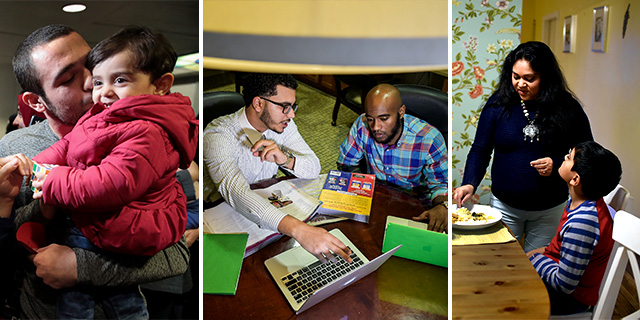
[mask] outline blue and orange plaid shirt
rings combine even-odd
[[[368,173],[375,173],[376,179],[401,188],[418,196],[424,203],[428,203],[437,196],[448,194],[448,165],[447,148],[443,136],[438,130],[421,119],[405,114],[403,118],[403,130],[401,136],[395,145],[380,144],[373,139],[362,115],[355,121],[347,137],[340,146],[340,154],[337,163],[339,167],[343,166],[356,167],[364,157]]]

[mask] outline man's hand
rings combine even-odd
[[[254,144],[251,149],[253,155],[260,158],[262,162],[266,161],[273,162],[279,165],[284,164],[287,160],[287,155],[282,151],[280,149],[274,141],[268,140],[260,140]]]
[[[55,289],[59,289],[76,285],[78,280],[77,269],[77,262],[75,253],[70,247],[53,244],[39,249],[33,258],[33,262],[36,267],[36,275],[43,279],[44,283]]]
[[[49,205],[45,204],[43,200],[39,198],[39,204],[41,212],[43,217],[48,220],[52,220],[55,216],[56,211],[56,207]]]
[[[553,160],[549,157],[544,157],[546,158],[541,158],[530,162],[530,165],[536,169],[541,176],[550,176],[553,170]]]
[[[438,205],[425,211],[419,216],[413,218],[413,220],[420,221],[428,220],[428,230],[439,232],[448,231],[448,210],[442,205]]]
[[[186,230],[184,234],[187,244],[188,247],[191,247],[195,241],[199,238],[199,229],[197,228],[195,229],[190,229]]]
[[[332,235],[326,230],[322,228],[314,227],[308,225],[290,216],[286,216],[280,223],[278,229],[283,233],[291,236],[298,241],[303,248],[312,254],[325,264],[327,260],[336,261],[332,253],[340,256],[351,264],[352,260],[350,256],[351,252],[344,243]]]
[[[535,254],[538,253],[543,254],[546,248],[547,247],[539,247],[541,248],[534,249],[526,253],[527,257],[530,258]]]

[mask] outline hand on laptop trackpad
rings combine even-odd
[[[338,262],[322,263],[301,247],[296,247],[275,256],[265,261],[265,265],[280,288],[288,301],[297,314],[304,311],[374,271],[401,247],[401,244],[370,262],[338,228],[328,231],[343,242],[352,252],[353,263],[348,263],[341,258],[335,257]]]

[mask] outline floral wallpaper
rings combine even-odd
[[[520,43],[520,33],[522,0],[509,1],[501,0],[452,0],[452,7],[452,78],[452,114],[453,118],[452,149],[452,187],[458,187],[462,181],[462,177],[467,155],[473,142],[478,119],[483,106],[497,85],[502,62],[508,53]],[[473,202],[488,204],[489,200],[491,180],[488,169],[484,179],[476,193]]]

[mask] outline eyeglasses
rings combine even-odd
[[[279,106],[283,108],[283,114],[285,114],[289,113],[289,112],[292,108],[294,112],[296,112],[298,108],[298,104],[294,102],[293,104],[285,103],[281,103],[273,101],[263,97],[259,97],[262,99],[272,103]]]

